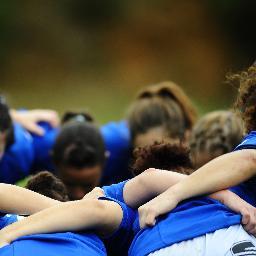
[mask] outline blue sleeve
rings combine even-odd
[[[253,131],[249,133],[235,149],[236,152],[236,150],[247,149],[256,149],[256,131]]]
[[[14,126],[14,143],[10,146],[6,150],[3,157],[0,162],[0,182],[8,183],[12,184],[30,174],[31,169],[34,159],[33,139],[29,133],[23,128],[19,124],[15,123]]]
[[[0,213],[0,229],[1,229],[13,223],[18,221],[18,216],[13,214],[10,214]]]
[[[130,131],[126,121],[122,121],[120,122],[112,122],[105,125],[101,127],[101,133],[103,137],[106,149],[109,153],[109,156],[104,167],[103,174],[101,182],[101,186],[116,183],[131,178],[131,174],[129,170],[129,163],[131,154]]]
[[[32,134],[33,139],[33,143],[35,155],[33,166],[33,171],[47,170],[53,172],[54,172],[55,169],[51,158],[51,151],[53,147],[55,140],[59,130],[57,128],[53,128],[50,124],[44,122],[40,122],[39,125],[43,128],[45,132],[43,136],[39,136],[34,134]]]
[[[124,203],[119,201],[112,198],[109,198],[103,197],[98,199],[103,200],[109,200],[117,203],[122,208],[123,216],[122,220],[118,228],[111,236],[104,238],[104,242],[108,252],[108,255],[127,255],[128,250],[133,238],[133,223],[137,215],[137,211],[134,210],[128,206]]]
[[[112,198],[119,201],[124,203],[123,192],[124,187],[126,183],[129,180],[124,181],[116,184],[114,184],[109,186],[105,186],[101,188],[105,191],[104,192],[106,197]]]

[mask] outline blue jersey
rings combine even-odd
[[[33,164],[34,158],[33,138],[26,130],[19,125],[20,124],[14,123],[14,143],[8,147],[3,156],[0,162],[0,182],[9,183],[14,183],[18,180],[23,178],[28,175],[29,175],[32,164]]]
[[[253,131],[249,133],[235,149],[235,150],[248,149],[256,149],[256,131]]]
[[[44,170],[55,172],[54,164],[53,163],[51,157],[51,152],[54,144],[58,133],[59,133],[59,129],[58,128],[54,128],[49,124],[45,122],[41,122],[39,123],[40,127],[44,129],[44,135],[42,136],[32,134],[33,141],[34,155],[34,159],[32,169],[32,171],[36,171],[36,172]]]
[[[43,136],[38,136],[34,134],[31,134],[17,123],[14,123],[14,142],[5,152],[3,157],[0,162],[0,182],[8,183],[12,184],[21,179],[27,176],[33,172],[43,170],[53,171],[54,169],[50,156],[50,152],[53,146],[58,130],[59,129],[53,128],[47,123],[38,123],[43,128],[45,132]]]
[[[128,180],[115,184],[113,184],[109,186],[103,186],[102,188],[104,191],[106,197],[112,198],[117,200],[123,203],[125,203],[123,195],[123,190],[125,185],[127,181]]]
[[[76,233],[66,232],[64,233],[39,234],[20,237],[20,238],[12,242],[11,244],[0,249],[0,255],[3,256],[43,256],[58,256],[62,255],[69,256],[85,256],[83,255],[92,256],[107,256],[106,252],[105,247],[102,241],[96,235],[88,233]]]
[[[85,255],[92,256],[105,256],[107,255],[105,247],[101,239],[97,235],[90,233],[77,233],[65,232],[61,233],[39,234],[25,236],[21,237],[14,241],[10,245],[0,248],[0,256],[36,256],[34,255],[42,256],[58,256],[63,255],[67,256],[72,255],[81,256]],[[17,221],[19,217],[17,215],[9,214],[0,214],[0,229]]]
[[[105,168],[104,168],[101,182],[101,186],[116,183],[127,179],[132,176],[129,170],[129,161],[131,152],[130,132],[126,121],[121,121],[119,122],[111,122],[101,127],[101,133],[103,137],[106,149],[110,154],[106,162]]]
[[[111,237],[105,240],[106,245],[108,249],[108,250],[111,254],[112,255],[127,255],[128,249],[134,236],[133,226],[133,222],[134,222],[138,215],[137,209],[135,210],[131,208],[125,203],[123,195],[123,190],[125,185],[127,181],[124,181],[117,184],[115,184],[108,186],[104,186],[103,189],[106,197],[108,197],[108,200],[112,200],[119,204],[121,207],[123,211],[123,218],[119,228]],[[109,249],[114,248],[114,250],[109,250]]]
[[[221,229],[226,228],[232,225],[240,224],[241,220],[241,215],[234,212],[219,202],[210,198],[204,197],[197,197],[199,198],[190,199],[182,202],[174,209],[170,213],[158,218],[157,223],[154,227],[141,230],[140,231],[138,217],[134,223],[134,231],[136,235],[129,250],[129,255],[132,256],[138,255],[143,256],[160,249],[182,241],[188,240]],[[256,207],[256,184],[253,179],[237,186],[230,189],[231,190],[252,205]],[[248,135],[244,140],[236,149],[252,148],[256,148],[256,133],[254,132]]]
[[[120,205],[121,209],[122,207],[123,216],[122,220],[118,228],[111,236],[107,237],[106,236],[103,240],[106,246],[108,254],[112,256],[116,255],[120,255],[124,256],[128,254],[128,249],[131,243],[134,236],[133,229],[132,230],[134,220],[137,215],[137,211],[134,210],[128,206],[124,203],[119,201],[112,198],[101,197],[100,200],[108,200],[113,201]]]

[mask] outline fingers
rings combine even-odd
[[[104,197],[105,195],[104,190],[99,187],[95,187],[92,191],[86,194],[83,198],[84,199],[98,199],[100,197]]]
[[[50,123],[50,124],[52,127],[56,127],[58,126],[60,122],[59,117],[56,111],[50,110],[43,110],[37,109],[39,110],[31,110],[31,114],[34,115],[35,122],[44,121]]]
[[[45,132],[44,129],[35,123],[29,123],[26,125],[26,129],[32,133],[37,134],[35,135],[43,136]]]
[[[243,211],[241,211],[242,217],[242,223],[244,227],[244,228],[249,234],[256,235],[256,212],[254,207],[250,207],[249,209],[243,209]]]
[[[146,205],[139,207],[138,212],[139,210],[139,218],[140,226],[141,228],[150,227],[154,226],[156,223],[156,218],[158,215],[154,208]]]

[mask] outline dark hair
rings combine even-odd
[[[196,161],[197,155],[200,159],[200,154],[205,153],[209,156],[209,160],[214,158],[218,156],[232,151],[240,142],[243,137],[243,128],[242,123],[239,117],[234,113],[230,111],[215,111],[207,114],[200,119],[195,125],[192,131],[190,139],[190,143],[191,155],[195,165],[197,166]]]
[[[174,171],[185,174],[189,174],[192,168],[192,164],[189,156],[189,152],[188,148],[181,144],[177,144],[165,143],[155,143],[151,145],[140,148],[134,149],[134,156],[135,160],[132,169],[134,176],[138,175],[147,169],[152,168],[168,170]]]
[[[62,202],[69,201],[67,190],[63,182],[51,173],[47,171],[43,171],[36,174],[29,179],[26,188],[35,192],[39,193],[43,195]]]
[[[254,65],[250,67],[249,66],[248,70],[237,74],[232,74],[227,76],[227,80],[233,85],[239,87],[238,91],[238,95],[236,101],[234,105],[234,108],[241,117],[244,123],[244,126],[247,133],[253,130],[256,130],[256,66]]]
[[[156,85],[150,86],[139,92],[139,93],[134,102],[129,109],[127,117],[131,133],[131,137],[133,142],[138,134],[142,134],[153,128],[161,126],[165,128],[167,135],[171,138],[176,138],[183,139],[186,131],[192,129],[197,117],[197,113],[190,100],[179,86],[171,82],[163,82]]]
[[[79,122],[70,122],[63,125],[59,134],[56,139],[55,143],[53,147],[53,160],[56,166],[71,166],[79,169],[85,167],[92,167],[98,164],[103,165],[105,158],[105,149],[103,139],[98,128],[94,124],[86,122],[83,123]]]
[[[72,111],[68,111],[66,112],[65,112],[62,118],[61,122],[62,124],[72,121],[87,122],[85,121],[90,122],[94,122],[94,119],[89,113],[85,112],[78,112]]]
[[[14,133],[12,120],[9,112],[9,108],[3,96],[0,96],[0,132],[6,132],[7,136],[6,143],[6,148],[13,144],[14,142]]]

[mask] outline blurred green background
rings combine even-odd
[[[198,107],[201,113],[215,109],[230,107],[237,89],[223,83],[226,72],[241,70],[253,63],[255,56],[256,35],[255,31],[256,0],[139,0],[135,1],[121,0],[117,1],[111,0],[2,0],[0,4],[0,29],[1,33],[0,48],[0,75],[1,79],[0,92],[5,94],[12,107],[19,108],[53,108],[61,113],[69,109],[88,109],[100,123],[122,118],[128,105],[140,87],[166,80],[172,80],[182,86]]]

